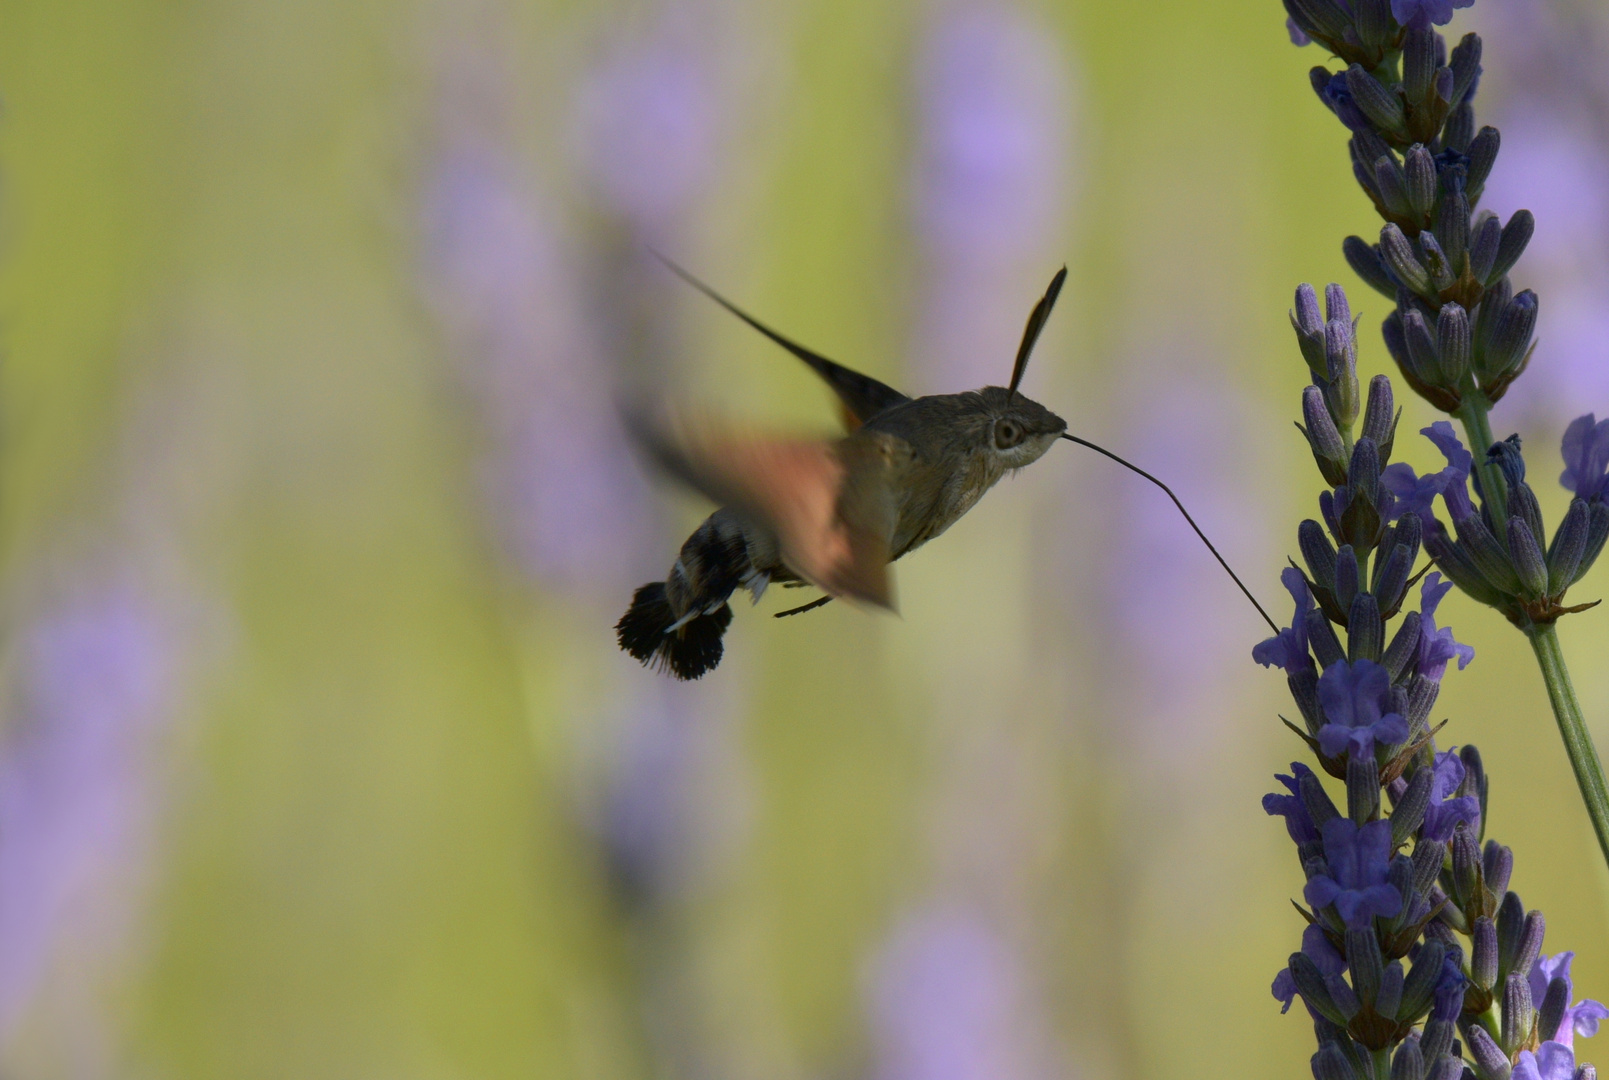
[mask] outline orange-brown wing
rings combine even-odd
[[[776,534],[785,562],[802,577],[826,592],[891,608],[893,602],[888,566],[892,519],[889,459],[877,440],[863,436],[840,440],[781,438],[737,431],[711,422],[681,423],[669,429],[637,416],[630,423],[635,434],[662,467],[718,503],[752,517]]]

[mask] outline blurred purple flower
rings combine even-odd
[[[914,219],[925,254],[927,279],[914,349],[938,387],[946,391],[1004,382],[1032,289],[1041,288],[1059,259],[1054,244],[1069,205],[1070,76],[1053,38],[1016,7],[966,3],[941,10],[931,24],[918,54],[915,91],[918,119]]]
[[[581,158],[593,191],[607,208],[652,237],[676,222],[712,179],[722,160],[717,151],[722,132],[710,58],[663,35],[656,39],[623,44],[584,78],[576,103]]]
[[[1298,27],[1294,19],[1287,17],[1286,26],[1292,44],[1299,47],[1304,47],[1311,43],[1311,38]]]
[[[1320,833],[1300,795],[1300,781],[1305,777],[1313,776],[1312,770],[1300,762],[1292,762],[1293,775],[1276,774],[1276,779],[1286,787],[1289,794],[1268,793],[1263,797],[1262,805],[1267,815],[1284,817],[1290,837],[1297,845],[1321,839]]]
[[[1463,781],[1465,774],[1465,768],[1454,748],[1436,755],[1433,767],[1430,803],[1426,811],[1423,826],[1423,838],[1444,843],[1450,841],[1456,828],[1460,823],[1477,828],[1480,820],[1480,806],[1478,796],[1454,797]]]
[[[1307,883],[1303,895],[1314,909],[1333,905],[1347,927],[1366,928],[1374,916],[1391,918],[1401,910],[1403,898],[1398,889],[1387,882],[1388,866],[1391,855],[1391,822],[1384,819],[1372,821],[1360,827],[1348,818],[1338,817],[1327,822],[1322,830],[1327,872],[1315,875]]]
[[[1350,663],[1344,659],[1333,662],[1318,679],[1318,696],[1327,722],[1317,733],[1317,740],[1326,756],[1337,757],[1346,752],[1361,756],[1372,755],[1376,741],[1390,746],[1405,741],[1408,734],[1407,722],[1401,714],[1383,712],[1389,703],[1390,676],[1384,667],[1368,659]]]
[[[0,1044],[12,1032],[60,949],[72,949],[75,964],[98,952],[117,949],[128,932],[132,891],[138,884],[152,845],[157,796],[149,771],[154,739],[169,719],[176,673],[173,636],[145,599],[131,588],[113,587],[66,602],[24,630],[17,646],[22,710],[10,739],[0,751]]]
[[[1565,488],[1573,491],[1578,498],[1589,500],[1603,497],[1609,463],[1609,417],[1599,423],[1592,412],[1577,418],[1569,424],[1563,436],[1561,450],[1565,465],[1559,481]]]
[[[1553,1041],[1571,1048],[1575,1035],[1585,1038],[1597,1035],[1601,1021],[1609,1018],[1609,1008],[1594,1000],[1585,999],[1571,1005],[1564,1013],[1558,1028],[1554,1032],[1539,1031],[1537,1036],[1545,1042]],[[1539,956],[1533,965],[1528,977],[1533,1000],[1540,1005],[1546,995],[1549,983],[1556,978],[1562,978],[1569,989],[1566,995],[1567,1000],[1573,998],[1573,981],[1570,969],[1575,955],[1573,951],[1564,951],[1552,956]]]
[[[870,992],[873,1023],[872,1037],[876,1080],[1032,1080],[1043,1075],[1043,1049],[1038,1043],[1023,973],[1008,947],[984,920],[973,914],[952,908],[933,908],[915,913],[898,927],[872,966]]]
[[[1281,572],[1282,583],[1295,600],[1295,612],[1290,626],[1255,646],[1253,650],[1253,660],[1264,666],[1279,666],[1289,674],[1312,670],[1315,666],[1309,650],[1306,622],[1307,613],[1312,609],[1314,601],[1305,577],[1299,569],[1288,567]]]
[[[1422,583],[1420,637],[1417,651],[1416,668],[1418,674],[1438,683],[1443,676],[1448,662],[1457,657],[1459,670],[1463,670],[1474,657],[1475,652],[1472,646],[1457,642],[1450,627],[1438,629],[1434,617],[1436,609],[1442,599],[1453,587],[1452,581],[1443,581],[1439,572],[1430,572]]]
[[[546,585],[568,591],[609,591],[631,567],[646,530],[646,488],[631,460],[610,399],[614,384],[580,294],[579,270],[543,204],[517,176],[510,150],[481,129],[492,125],[472,109],[466,117],[452,116],[423,201],[426,294],[462,361],[460,369],[479,410],[488,441],[481,467],[486,504],[512,560]]]

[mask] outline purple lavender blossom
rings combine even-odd
[[[1537,1033],[1541,1039],[1572,1047],[1575,1035],[1585,1038],[1596,1035],[1601,1021],[1609,1018],[1609,1008],[1594,1000],[1584,999],[1567,1008],[1556,1031]],[[1533,965],[1528,979],[1534,1002],[1543,1002],[1549,983],[1556,978],[1562,978],[1571,989],[1566,997],[1573,997],[1573,981],[1570,970],[1575,955],[1573,951],[1564,951],[1552,956],[1539,956]]]
[[[1349,928],[1367,928],[1373,916],[1394,917],[1401,909],[1404,899],[1398,889],[1387,880],[1392,845],[1390,820],[1372,821],[1360,827],[1348,818],[1338,817],[1326,823],[1322,830],[1327,873],[1316,874],[1307,883],[1303,896],[1315,910],[1332,905]]]
[[[1301,951],[1313,961],[1329,985],[1340,978],[1347,966],[1344,956],[1332,945],[1323,929],[1317,925],[1309,924],[1303,933]],[[1271,988],[1273,996],[1282,1003],[1282,1014],[1288,1011],[1297,993],[1295,981],[1287,965],[1276,977]]]
[[[1288,789],[1289,794],[1268,793],[1264,796],[1262,806],[1269,816],[1284,816],[1291,839],[1299,845],[1321,839],[1319,831],[1300,795],[1300,781],[1305,777],[1313,776],[1312,770],[1300,762],[1292,762],[1293,775],[1276,774],[1276,779]]]
[[[1044,1075],[1043,1048],[1028,1009],[1024,973],[1003,940],[982,918],[963,910],[945,907],[919,911],[900,926],[872,967],[870,992],[877,1080],[1025,1080]]]
[[[1472,7],[1474,0],[1391,0],[1392,13],[1397,22],[1405,26],[1416,25],[1422,27],[1429,23],[1444,25],[1451,21],[1455,9]]]
[[[1561,450],[1565,466],[1559,482],[1566,488],[1573,491],[1578,498],[1589,500],[1602,498],[1607,480],[1606,472],[1609,468],[1609,418],[1597,422],[1592,412],[1571,421],[1563,436]]]
[[[1453,587],[1452,581],[1443,581],[1439,572],[1430,572],[1423,581],[1421,596],[1421,628],[1416,660],[1417,674],[1436,683],[1442,679],[1448,662],[1457,657],[1459,670],[1463,670],[1475,656],[1473,646],[1457,642],[1450,627],[1437,628],[1434,618],[1435,611],[1441,600]]]
[[[1311,43],[1311,38],[1298,27],[1294,20],[1288,17],[1286,21],[1287,30],[1292,44],[1299,47],[1304,47]]]
[[[1467,491],[1467,482],[1473,467],[1473,455],[1463,446],[1451,424],[1446,421],[1438,421],[1421,431],[1443,454],[1449,464],[1438,472],[1418,477],[1412,467],[1403,462],[1393,463],[1381,471],[1381,484],[1394,495],[1395,503],[1389,516],[1395,520],[1410,511],[1416,514],[1427,531],[1441,528],[1433,513],[1434,496],[1442,495],[1456,522],[1473,512]]]
[[[1511,1074],[1512,1080],[1573,1080],[1576,1068],[1572,1046],[1563,1043],[1548,1041],[1542,1043],[1537,1051],[1522,1050],[1519,1054]]]
[[[1316,667],[1310,654],[1306,621],[1307,614],[1313,607],[1314,601],[1305,577],[1299,569],[1288,567],[1281,572],[1281,582],[1291,594],[1295,602],[1295,612],[1290,626],[1282,630],[1274,637],[1266,639],[1253,648],[1253,660],[1264,666],[1279,666],[1290,675]]]
[[[1351,663],[1343,659],[1333,662],[1318,679],[1318,695],[1325,717],[1330,721],[1319,730],[1317,737],[1321,749],[1328,757],[1337,757],[1348,751],[1359,756],[1372,755],[1376,741],[1389,745],[1404,742],[1408,734],[1407,720],[1400,714],[1383,712],[1389,700],[1391,680],[1386,669],[1373,661],[1363,660]]]
[[[1426,811],[1423,826],[1423,836],[1427,839],[1445,843],[1450,840],[1459,823],[1478,828],[1480,817],[1479,799],[1472,795],[1454,798],[1465,776],[1465,768],[1454,748],[1436,755],[1433,768],[1430,804]]]
[[[80,597],[45,615],[20,641],[20,677],[23,703],[20,725],[0,756],[0,1045],[5,1042],[40,986],[58,949],[70,942],[80,953],[114,951],[128,930],[130,888],[136,887],[153,840],[156,795],[147,767],[152,742],[168,715],[175,676],[172,636],[150,605],[134,589],[115,587],[99,594]]]

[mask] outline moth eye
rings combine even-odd
[[[1003,450],[1011,448],[1021,442],[1024,434],[1023,429],[1013,421],[1003,419],[996,422],[994,433],[994,441],[997,449]]]

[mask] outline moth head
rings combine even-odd
[[[990,422],[987,431],[987,452],[995,454],[1005,468],[1013,469],[1024,467],[1041,457],[1067,429],[1067,422],[1038,403],[1017,392],[1001,387],[987,387],[978,393]]]

